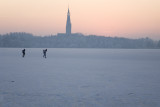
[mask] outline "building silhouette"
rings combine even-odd
[[[69,7],[68,9],[67,17],[66,26],[66,33],[58,33],[57,36],[71,36],[72,34],[71,29],[71,25],[70,12]]]
[[[71,35],[71,25],[70,14],[69,7],[68,10],[67,16],[66,29],[66,34],[67,36]]]

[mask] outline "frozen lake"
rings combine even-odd
[[[42,57],[42,49],[26,49],[26,54],[25,58],[22,58],[21,49],[0,48],[0,107],[160,107],[160,50],[148,49],[52,49],[48,48],[47,55],[46,59]]]

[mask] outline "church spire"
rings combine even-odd
[[[68,14],[70,14],[69,5],[68,3]]]
[[[68,8],[67,18],[66,29],[66,35],[69,35],[67,36],[71,35],[71,26],[70,13],[69,6]]]
[[[68,8],[68,14],[70,14],[69,7]]]

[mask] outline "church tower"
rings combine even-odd
[[[67,16],[66,29],[66,35],[69,36],[71,35],[71,25],[70,14],[69,7],[68,10]]]

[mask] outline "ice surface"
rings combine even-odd
[[[48,49],[47,54],[47,59],[43,58],[43,54],[42,49],[31,49],[27,48],[25,58],[22,58],[21,49],[9,49],[1,48],[0,51],[0,107],[160,107],[160,50],[148,49],[132,49],[134,50],[126,49]]]

